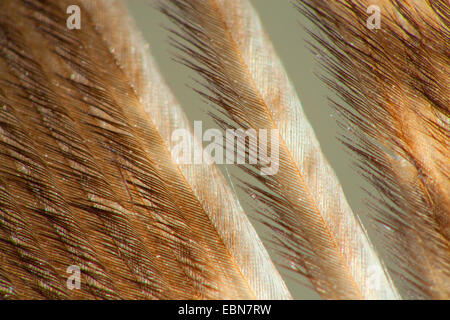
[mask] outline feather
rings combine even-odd
[[[214,165],[178,166],[170,153],[170,133],[177,128],[189,128],[185,115],[159,74],[146,46],[120,1],[92,1],[9,0],[0,2],[0,163],[0,298],[139,299],[173,299],[238,298],[287,299],[290,294],[226,180]],[[81,30],[67,30],[66,25],[68,5],[79,5],[83,17]],[[74,265],[81,268],[81,290],[68,290],[66,283],[68,267]],[[196,143],[191,132],[188,141]]]
[[[159,1],[159,8],[179,27],[174,33],[173,44],[186,54],[179,55],[180,61],[196,71],[204,78],[203,89],[198,90],[202,96],[216,105],[217,111],[212,114],[223,129],[279,130],[279,155],[278,172],[272,175],[260,175],[261,162],[252,167],[244,166],[244,170],[264,184],[268,191],[251,184],[246,185],[247,189],[262,203],[272,210],[268,215],[271,220],[270,224],[278,240],[278,249],[286,259],[290,267],[298,273],[307,277],[320,295],[325,298],[344,299],[396,299],[398,295],[368,239],[363,227],[348,205],[339,182],[321,151],[312,129],[304,114],[300,103],[266,35],[254,10],[247,1],[197,0]],[[250,139],[246,149],[257,149],[254,140]]]
[[[450,299],[450,219],[449,122],[450,91],[449,26],[450,6],[447,0],[407,1],[388,0],[382,1],[331,1],[307,0],[298,2],[299,9],[318,26],[319,32],[311,32],[318,44],[312,44],[312,49],[323,57],[322,63],[331,76],[324,79],[340,96],[345,104],[335,102],[335,107],[343,116],[343,125],[352,128],[354,135],[345,134],[343,139],[347,146],[359,155],[361,167],[366,176],[380,192],[381,196],[374,204],[374,217],[377,222],[394,269],[403,271],[394,278],[405,298]],[[379,5],[381,28],[372,30],[366,27],[368,5]]]

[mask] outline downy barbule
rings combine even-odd
[[[0,299],[289,299],[293,298],[240,203],[232,185],[213,161],[182,165],[173,150],[172,132],[185,128],[189,146],[200,144],[186,115],[155,65],[148,47],[120,0],[1,0],[0,13]],[[271,175],[260,175],[261,163],[241,165],[240,186],[251,194],[272,237],[270,244],[288,267],[326,299],[450,299],[449,154],[449,5],[447,1],[327,1],[315,0],[295,1],[295,6],[319,27],[310,33],[316,41],[310,44],[331,76],[325,79],[344,99],[334,106],[353,129],[343,137],[344,143],[361,157],[361,169],[380,191],[374,196],[374,220],[380,227],[383,246],[390,254],[386,268],[355,212],[349,206],[337,178],[320,149],[319,143],[255,10],[247,0],[159,0],[154,4],[173,22],[171,43],[180,50],[176,59],[196,71],[202,79],[195,90],[212,106],[211,115],[222,129],[277,130],[278,152],[277,171]],[[367,28],[368,6],[378,4],[381,14],[381,28]],[[77,8],[82,18],[81,28],[68,29],[68,7]],[[79,273],[80,283],[68,281],[69,270]],[[247,152],[259,148],[252,139],[246,140]]]

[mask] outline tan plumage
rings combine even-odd
[[[177,167],[169,152],[169,130],[187,126],[184,115],[158,74],[139,35],[120,2],[102,1],[64,1],[24,0],[20,1],[2,1],[0,5],[0,77],[2,82],[0,120],[1,153],[0,168],[0,249],[0,292],[3,298],[124,298],[135,299],[252,298],[281,299],[291,297],[260,241],[219,171],[212,166],[201,166],[194,169]],[[84,17],[83,29],[70,32],[66,29],[66,8],[74,3],[80,6]],[[80,265],[82,273],[82,289],[69,291],[66,287],[66,268],[71,265]]]
[[[189,147],[199,144],[182,109],[160,74],[145,43],[120,0],[2,0],[0,10],[0,299],[287,299],[292,298],[227,180],[214,164],[180,164],[170,135],[177,129],[187,129]],[[327,50],[313,46],[338,81],[328,81],[342,96],[350,107],[336,106],[345,116],[357,139],[346,135],[346,144],[362,156],[362,167],[384,195],[376,217],[395,264],[407,272],[407,279],[395,275],[395,287],[357,216],[350,209],[339,182],[323,154],[283,68],[255,12],[247,0],[159,0],[159,8],[177,25],[171,42],[181,50],[178,59],[199,73],[205,80],[198,92],[216,107],[210,113],[222,128],[278,129],[279,159],[271,159],[278,170],[274,175],[261,175],[262,163],[242,166],[241,182],[255,200],[271,230],[276,251],[284,258],[285,264],[301,278],[305,277],[324,299],[352,299],[449,298],[449,267],[448,76],[448,4],[444,1],[377,1],[384,11],[381,30],[373,31],[365,27],[367,1],[299,1],[299,7],[329,38],[314,36]],[[83,28],[69,31],[66,27],[67,6],[79,5],[83,16]],[[67,290],[67,266],[80,266],[82,274],[81,290]],[[259,148],[251,141],[245,146],[250,150]]]
[[[254,176],[268,187],[269,192],[250,185],[246,187],[271,210],[272,227],[278,236],[279,243],[278,248],[287,259],[291,268],[309,279],[319,294],[326,298],[381,299],[397,298],[397,294],[383,268],[362,227],[348,205],[339,182],[320,150],[319,145],[303,112],[299,101],[253,9],[247,1],[222,1],[218,0],[196,1],[160,1],[161,8],[182,30],[174,44],[190,55],[192,60],[181,56],[182,61],[201,74],[206,81],[206,92],[201,93],[217,105],[223,114],[215,116],[224,128],[280,129],[279,171],[275,175],[263,176],[251,168],[245,169],[250,176]],[[188,41],[180,43],[184,39]]]
[[[354,128],[355,136],[346,135],[346,144],[361,156],[361,165],[369,178],[382,193],[381,205],[377,205],[375,217],[379,224],[384,245],[390,250],[392,263],[403,270],[407,277],[396,277],[405,298],[450,299],[450,246],[449,221],[450,213],[449,128],[450,66],[449,51],[450,27],[449,23],[450,9],[448,1],[433,0],[425,1],[322,1],[298,1],[300,9],[324,32],[315,36],[321,46],[313,46],[314,50],[323,56],[323,64],[333,77],[327,81],[340,95],[346,104],[336,104],[336,108],[347,118],[344,126]],[[366,9],[370,4],[379,5],[382,13],[380,30],[371,30],[366,27],[367,14]]]

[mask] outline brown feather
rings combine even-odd
[[[290,298],[289,294],[252,227],[243,215],[237,201],[225,186],[215,187],[226,195],[203,191],[176,165],[169,152],[166,137],[159,132],[146,108],[159,108],[151,106],[145,86],[171,94],[162,82],[144,83],[149,74],[147,57],[132,54],[131,47],[140,54],[145,45],[135,39],[123,6],[117,1],[113,7],[108,1],[67,1],[23,0],[19,1],[2,1],[0,5],[0,107],[0,250],[1,263],[0,276],[0,293],[6,298],[136,299],[273,298]],[[66,27],[66,7],[75,4],[80,5],[83,16],[83,29],[70,31]],[[68,290],[66,286],[66,268],[71,265],[80,266],[82,273],[82,290]],[[202,168],[204,174],[218,180],[207,183],[210,187],[225,180],[212,168]],[[222,203],[224,198],[230,203],[221,210],[215,210],[215,203]],[[237,251],[243,238],[249,247]],[[249,263],[250,258],[259,263],[255,266]],[[113,27],[118,20],[124,24]]]
[[[300,10],[319,27],[321,33],[311,33],[321,46],[312,45],[314,50],[323,57],[323,65],[333,76],[325,81],[340,94],[346,104],[336,104],[336,108],[345,116],[344,126],[354,129],[355,137],[345,134],[345,143],[361,157],[361,166],[369,178],[383,195],[381,206],[377,204],[375,218],[380,224],[385,245],[389,249],[393,263],[407,274],[406,278],[397,277],[397,281],[403,282],[403,296],[413,298],[449,299],[450,290],[450,227],[449,115],[450,79],[449,38],[450,34],[449,23],[450,9],[448,1],[433,0],[425,1],[322,1],[308,0],[299,2]],[[379,4],[382,13],[380,30],[371,30],[365,25],[369,15],[365,12],[369,4]]]
[[[247,175],[242,181],[252,176],[264,183],[265,190],[247,182],[246,188],[264,207],[275,236],[278,240],[277,250],[287,259],[288,266],[299,274],[308,278],[318,293],[324,298],[355,299],[397,298],[397,294],[376,255],[357,217],[351,212],[340,185],[328,163],[322,154],[319,145],[282,67],[254,11],[247,1],[223,1],[219,0],[195,1],[174,0],[159,2],[163,12],[171,18],[181,31],[174,31],[174,45],[181,49],[180,60],[197,72],[205,79],[204,89],[199,90],[201,95],[217,106],[218,111],[212,115],[224,129],[231,128],[266,130],[279,129],[279,171],[273,175],[260,175],[261,162],[252,167],[244,166]],[[258,148],[249,142],[246,150]],[[371,278],[376,280],[376,286],[371,282]]]

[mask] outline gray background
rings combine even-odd
[[[368,187],[353,165],[354,157],[346,151],[343,145],[337,140],[340,130],[336,123],[336,115],[329,105],[328,97],[334,97],[333,93],[314,74],[321,71],[312,53],[307,49],[305,40],[310,39],[300,24],[309,25],[305,18],[294,8],[292,1],[286,0],[252,0],[251,2],[255,7],[300,98],[305,112],[311,123],[325,155],[334,169],[343,186],[347,198],[354,212],[359,214],[373,240],[376,237],[367,218],[368,208],[364,200],[368,197],[361,187]],[[214,123],[203,113],[206,108],[200,97],[186,85],[194,85],[190,77],[199,78],[185,67],[172,60],[172,54],[177,51],[169,45],[167,39],[168,33],[161,26],[170,26],[169,21],[152,7],[150,0],[126,0],[129,9],[136,20],[144,36],[149,42],[151,51],[159,66],[161,72],[191,121],[198,120],[204,120],[203,129],[215,127]],[[294,297],[298,299],[319,299],[318,294],[292,279],[292,275],[280,269]],[[267,230],[257,225],[258,231],[264,239],[268,238]],[[241,194],[244,208],[252,214],[245,195]],[[276,257],[271,253],[276,261]]]

